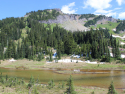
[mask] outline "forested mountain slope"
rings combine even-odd
[[[88,28],[89,30],[91,25],[93,25],[96,29],[97,24],[106,24],[106,22],[111,21],[109,22],[117,23],[117,19],[111,18],[113,17],[108,17],[104,15],[96,16],[98,15],[90,14],[65,14],[59,9],[46,9],[48,10],[43,10],[33,11],[29,13],[28,13],[24,16],[30,18],[28,19],[33,19],[39,21],[40,23],[53,24],[57,24],[66,29],[66,30],[75,31],[77,30],[82,31],[87,31]],[[73,26],[72,28],[70,27]]]
[[[119,22],[121,23],[116,27],[117,33],[121,33],[125,31],[125,20]]]
[[[83,25],[89,21],[96,19],[98,22],[97,18],[100,17],[95,15],[89,14],[81,15],[73,14],[71,15],[62,13],[60,10],[56,9],[52,10],[41,10],[41,11],[26,13],[28,14],[24,16],[26,17],[17,18],[13,18],[13,17],[0,20],[0,59],[4,60],[5,59],[13,58],[18,59],[26,58],[40,61],[44,58],[43,52],[51,57],[53,53],[52,54],[51,48],[52,48],[56,49],[58,57],[58,59],[60,59],[62,54],[67,54],[67,55],[75,53],[76,54],[83,54],[88,59],[94,58],[97,59],[101,59],[101,61],[105,61],[109,62],[110,60],[110,52],[108,48],[109,46],[112,47],[113,51],[113,55],[117,60],[120,56],[119,47],[119,42],[114,38],[110,34],[108,29],[104,29],[100,28],[95,30],[91,29],[87,32],[81,32],[83,27],[86,29]],[[68,31],[67,27],[63,28],[60,26],[66,23],[67,25],[64,26],[68,26],[69,21],[71,25]],[[76,27],[74,32],[70,32],[72,28],[72,27]],[[57,19],[58,20],[63,22],[58,23]],[[52,22],[57,21],[57,24]],[[61,17],[60,20],[56,18]],[[48,22],[51,20],[51,23]],[[81,28],[81,31],[78,29]],[[52,60],[52,58],[49,59]],[[76,26],[81,26],[79,27]]]

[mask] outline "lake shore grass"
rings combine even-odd
[[[125,70],[125,64],[119,64],[121,63],[116,64],[112,63],[98,64],[88,64],[84,62],[80,62],[76,63],[77,62],[63,63],[64,62],[60,63],[62,62],[56,63],[52,62],[48,62],[44,59],[41,61],[36,61],[24,59],[20,60],[22,59],[11,62],[8,60],[1,61],[0,67],[7,68],[17,69],[21,69],[25,70],[28,69],[33,69],[37,70],[38,68],[38,70],[45,69],[86,69],[101,70]]]
[[[81,69],[98,70],[125,70],[125,64],[112,64],[108,63],[104,64],[87,64],[83,62],[73,63],[46,63],[46,60],[44,59],[41,61],[36,61],[30,60],[30,61],[26,59],[21,59],[23,60],[18,60],[14,62],[11,62],[8,60],[1,61],[1,62],[0,66],[6,68],[18,69],[25,70],[29,69],[33,70],[54,69],[66,69],[68,70],[60,71],[56,71],[54,72],[66,74],[81,73],[79,72],[75,72],[71,69],[77,69],[75,70]],[[75,86],[75,90],[77,93],[78,94],[90,94],[94,91],[95,94],[107,94],[108,90],[108,88],[93,87],[89,86],[87,87],[79,86]],[[7,87],[3,85],[0,84],[0,94],[26,94],[30,91],[26,88],[26,85],[22,86],[18,86],[18,85],[15,87]],[[39,94],[63,94],[66,89],[66,87],[63,89],[58,88],[58,85],[55,87],[49,90],[46,86],[47,85],[37,86],[37,92],[38,90]],[[125,92],[125,90],[123,89],[117,89],[115,90],[119,93],[117,94],[124,94]],[[33,87],[32,92],[34,92],[35,87]],[[12,93],[9,92],[11,91]],[[4,92],[3,90],[4,88]],[[109,84],[110,86],[110,83]]]
[[[35,92],[37,92],[37,94],[65,94],[63,93],[65,92],[67,87],[65,83],[64,88],[61,88],[59,85],[59,84],[57,84],[52,88],[50,89],[46,86],[48,85],[37,85],[31,86],[33,87],[29,90],[27,87],[27,83],[23,84],[25,85],[17,85],[10,87],[6,87],[6,85],[0,84],[0,94],[28,94],[30,90],[31,94],[36,94]],[[89,86],[91,87],[78,86],[74,86],[74,88],[77,93],[78,94],[92,94],[90,93],[94,92],[94,94],[107,94],[108,92],[108,88],[93,87]],[[124,94],[125,90],[124,92],[124,89],[116,89],[117,93],[120,94]],[[61,85],[61,82],[60,84]]]

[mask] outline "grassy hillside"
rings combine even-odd
[[[111,31],[108,32],[111,34],[115,34],[113,30],[112,29],[116,28],[119,24],[120,23],[115,23],[108,21],[107,24],[98,24],[97,27],[92,26],[89,28],[93,28],[93,29],[101,27],[102,28],[107,28]]]
[[[95,25],[99,19],[100,20],[104,18],[102,17],[106,17],[104,15],[100,15],[96,17],[92,20],[87,21],[84,25],[84,26],[89,27],[91,25]]]
[[[44,24],[44,27],[47,27],[45,28],[49,30],[49,26],[50,27],[52,32],[53,32],[53,28],[58,24],[52,23],[54,24],[51,24],[47,25],[49,24]]]

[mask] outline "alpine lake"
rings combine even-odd
[[[35,79],[39,78],[39,80],[41,83],[42,84],[46,84],[52,79],[53,79],[55,83],[61,82],[64,81],[66,82],[68,78],[69,78],[71,74],[72,75],[74,83],[74,85],[81,86],[92,86],[97,87],[108,88],[112,80],[114,83],[115,88],[120,89],[125,89],[125,70],[86,70],[88,69],[84,70],[73,70],[73,69],[70,71],[80,71],[80,73],[67,74],[63,73],[58,73],[55,71],[63,71],[68,69],[53,69],[37,70],[26,70],[14,69],[4,68],[0,68],[0,72],[2,72],[3,76],[6,76],[7,75],[11,77],[18,77],[16,78],[21,79],[23,78],[27,83],[32,75]]]

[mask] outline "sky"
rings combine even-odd
[[[0,0],[0,20],[10,17],[22,17],[27,13],[33,11],[48,9],[52,9],[57,8],[61,9],[62,12],[69,14],[92,14],[101,15],[112,16],[113,18],[120,19],[125,19],[125,0]]]

